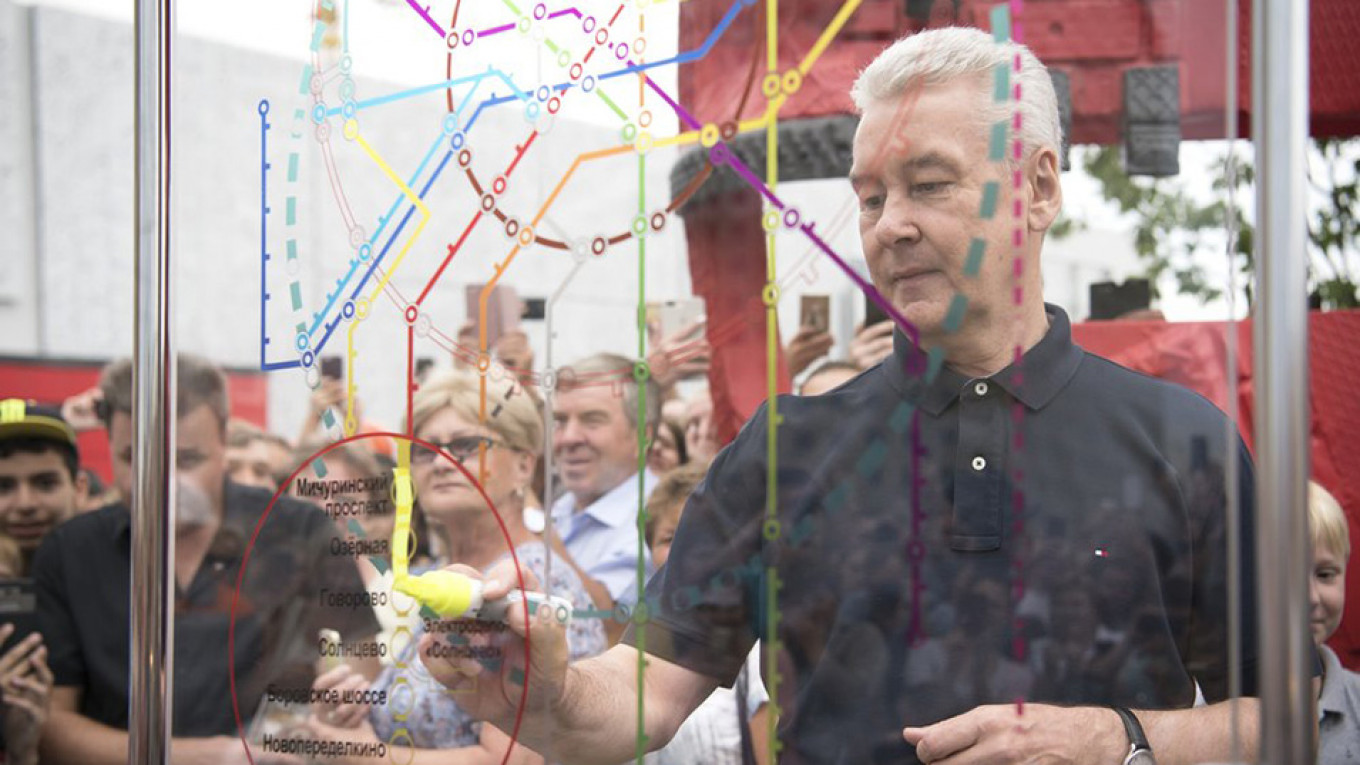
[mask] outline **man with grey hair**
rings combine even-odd
[[[622,356],[601,353],[588,357],[560,370],[552,414],[554,419],[553,445],[555,465],[566,492],[550,508],[555,528],[565,547],[585,575],[607,588],[609,598],[616,602],[636,589],[640,553],[648,577],[654,571],[646,548],[639,550],[637,524],[639,510],[658,479],[643,467],[639,489],[640,460],[660,418],[660,389],[649,379],[644,389],[634,376],[635,362]],[[639,427],[640,401],[644,409]]]
[[[609,653],[567,668],[561,628],[512,614],[510,641],[522,650],[528,633],[535,661],[497,678],[473,664],[423,654],[427,666],[477,714],[563,761],[623,761],[640,743],[658,748],[716,685],[731,683],[756,638],[766,639],[765,674],[778,717],[781,763],[1153,763],[1225,761],[1234,753],[1227,678],[1239,669],[1244,693],[1254,693],[1255,636],[1242,635],[1240,668],[1227,666],[1227,549],[1221,469],[1227,460],[1239,460],[1244,624],[1252,624],[1252,470],[1244,445],[1225,440],[1228,424],[1212,405],[1182,388],[1133,374],[1074,346],[1066,313],[1042,301],[1039,259],[1045,235],[1062,207],[1056,103],[1046,70],[1027,49],[970,29],[939,29],[904,38],[867,67],[852,91],[861,113],[850,180],[859,202],[861,240],[875,288],[898,315],[892,356],[822,397],[781,397],[778,420],[762,409],[718,457],[688,502],[667,563],[647,585],[645,617]],[[1243,702],[1240,757],[1255,759],[1256,702]],[[1014,126],[1020,149],[992,161],[991,137]],[[999,69],[1025,96],[1019,104],[993,102]],[[515,572],[491,570],[486,597],[504,593]],[[528,690],[523,721],[510,702]],[[1199,691],[1211,704],[1191,708]]]

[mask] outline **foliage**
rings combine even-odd
[[[1221,258],[1226,242],[1228,156],[1226,152],[1212,163],[1214,199],[1206,202],[1187,192],[1177,180],[1132,178],[1124,172],[1118,147],[1100,147],[1087,153],[1082,166],[1099,184],[1103,197],[1132,219],[1135,251],[1147,264],[1146,273],[1157,295],[1159,279],[1169,272],[1179,293],[1195,296],[1207,303],[1222,296],[1223,289],[1206,278],[1203,263],[1210,258]],[[1350,261],[1360,248],[1360,225],[1355,206],[1360,197],[1360,159],[1353,160],[1355,170],[1345,177],[1346,156],[1356,154],[1357,144],[1337,141],[1315,142],[1314,163],[1320,160],[1326,175],[1320,182],[1310,171],[1310,184],[1323,201],[1312,209],[1308,223],[1310,244],[1309,271],[1313,306],[1328,309],[1360,306],[1355,278],[1350,269]],[[1233,251],[1248,305],[1252,298],[1254,227],[1241,205],[1247,198],[1241,192],[1254,184],[1254,168],[1250,162],[1238,159],[1234,181],[1238,202],[1234,213],[1237,233]]]

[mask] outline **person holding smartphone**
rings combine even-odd
[[[46,663],[47,651],[40,634],[33,632],[6,649],[0,656],[0,752],[3,752],[5,765],[37,765],[40,735],[48,717],[50,696],[53,683],[53,675]],[[8,647],[18,628],[12,623],[5,623],[0,626],[0,638]]]
[[[0,402],[0,660],[0,749],[7,763],[37,763],[39,735],[47,719],[53,676],[47,664],[47,648],[35,625],[36,601],[32,581],[25,578],[35,549],[54,527],[73,515],[86,497],[86,478],[79,470],[79,456],[75,432],[57,409],[13,397]]]

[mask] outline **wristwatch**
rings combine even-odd
[[[1156,765],[1156,761],[1142,727],[1137,718],[1129,709],[1121,707],[1111,707],[1120,717],[1123,722],[1130,743],[1129,752],[1123,761],[1123,765]]]

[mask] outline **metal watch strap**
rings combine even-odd
[[[1151,755],[1151,748],[1141,725],[1136,716],[1127,708],[1116,706],[1110,707],[1117,713],[1123,722],[1130,745],[1129,757],[1141,751]]]

